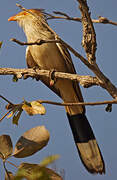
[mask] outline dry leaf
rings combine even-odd
[[[18,79],[16,75],[14,75],[12,81],[14,82],[18,82]]]
[[[7,118],[11,118],[13,115],[12,123],[18,125],[18,122],[21,115],[23,111],[22,106],[22,102],[21,104],[12,106],[8,104],[6,107],[6,109],[10,109],[11,108],[12,111],[10,113],[7,117]],[[12,107],[10,107],[10,106],[11,106]]]
[[[24,106],[23,104],[22,109],[26,111],[28,113],[26,114],[32,115],[41,114],[39,115],[44,115],[46,112],[45,107],[37,101],[33,101],[29,103],[25,102],[24,101]]]
[[[13,151],[13,147],[11,139],[9,135],[1,135],[0,138],[0,158],[4,159],[2,160],[7,159],[10,155],[11,157],[11,155]]]
[[[44,167],[39,166],[41,165],[35,164],[23,163],[19,166],[18,171],[16,177],[16,178],[21,177],[25,177],[26,179],[35,180],[39,180],[37,179],[42,180],[63,180],[62,177],[52,170],[48,168]]]
[[[18,122],[23,110],[21,108],[13,117],[13,121],[12,119],[13,124],[19,125],[18,124]]]
[[[19,139],[17,143],[16,144],[15,149],[13,155],[17,158],[22,158],[33,155],[35,153],[40,150],[45,146],[46,146],[49,140],[50,136],[49,131],[44,127],[46,126],[39,126],[32,128],[24,133]]]

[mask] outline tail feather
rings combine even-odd
[[[94,174],[95,173],[101,173],[99,174],[105,173],[105,167],[102,155],[101,153],[95,137],[91,127],[85,115],[84,114],[70,115],[67,112],[67,114],[69,121],[70,126],[72,130],[73,135],[75,142],[76,145],[82,162],[86,168],[89,172]]]

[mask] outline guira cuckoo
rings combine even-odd
[[[82,162],[86,168],[90,173],[101,173],[99,174],[105,173],[105,167],[102,155],[91,127],[89,123],[85,114],[85,107],[81,106],[66,106],[65,108],[69,122],[77,149]],[[39,69],[50,70],[55,69],[56,71],[69,73],[76,74],[76,72],[70,55],[66,47],[59,43],[45,43],[41,45],[36,45],[28,46],[26,50],[26,60],[28,68],[38,67]],[[8,21],[17,21],[18,23],[23,29],[27,38],[27,42],[34,42],[39,39],[48,40],[54,40],[55,38],[54,34],[47,28],[44,23],[47,23],[46,16],[42,9],[29,9],[29,12],[25,11],[22,11],[16,15],[9,18]],[[60,97],[61,97],[64,102],[75,103],[79,102],[83,102],[83,98],[78,84],[77,82],[72,82],[71,80],[61,79],[57,79],[54,85],[50,87],[50,81],[48,77],[44,77],[40,80],[53,91]]]

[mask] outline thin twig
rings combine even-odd
[[[90,68],[91,70],[92,66],[87,60],[88,59],[86,59],[80,54],[76,51],[69,45],[64,41],[61,39],[60,38],[56,40],[38,40],[34,42],[28,42],[30,43],[25,42],[22,42],[14,38],[11,38],[10,40],[15,42],[19,44],[20,45],[40,45],[40,43],[41,41],[41,44],[46,43],[60,43],[64,45],[65,47],[66,45],[66,49],[67,48],[77,57],[89,68]]]
[[[62,102],[64,103],[50,101],[46,100],[42,100],[38,99],[40,100],[35,100],[38,101],[40,103],[44,103],[49,104],[63,106],[78,106],[76,105],[82,106],[80,105],[87,106],[101,105],[110,104],[117,104],[117,100],[110,100],[104,101],[90,102],[76,102],[78,103],[71,102],[73,103],[69,102]],[[12,111],[14,107],[21,107],[22,105],[22,103],[18,104],[15,104],[11,103],[13,104],[13,108],[11,108],[9,112],[6,113],[10,113],[10,111]]]
[[[38,39],[37,41],[33,42],[22,42],[14,38],[11,38],[10,41],[16,42],[18,44],[23,46],[28,45],[28,46],[33,45],[41,45],[45,43],[60,43],[60,40],[45,40],[39,39],[41,40]]]
[[[54,11],[52,12],[61,16],[56,16],[49,13],[45,13],[47,16],[48,14],[47,20],[54,19],[59,19],[62,20],[60,19],[66,20],[78,22],[81,22],[83,20],[81,18],[77,17],[72,17],[65,13],[57,11]],[[105,17],[99,16],[98,15],[98,19],[92,19],[93,24],[94,23],[105,24],[111,24],[117,26],[117,22],[114,22]]]
[[[98,18],[100,19],[96,20],[95,19],[95,23],[99,23],[108,24],[116,25],[117,27],[117,22],[114,22],[110,20],[105,17],[99,16]]]
[[[85,102],[71,103],[64,103],[56,102],[45,100],[37,100],[38,102],[43,104],[44,103],[53,105],[64,106],[82,106],[80,105],[85,106],[93,106],[98,105],[113,104],[117,104],[117,100],[104,101],[96,102]]]
[[[51,16],[46,19],[63,19],[76,21],[81,22],[81,18],[75,17],[71,17],[65,13],[61,12],[54,11],[55,14],[65,15],[63,17],[59,16],[61,17],[50,15],[52,14],[46,13],[45,14],[49,16]],[[100,16],[99,15],[99,19],[92,19],[92,22],[96,23],[100,23],[107,24],[117,25],[117,22],[114,22],[104,17]],[[27,11],[29,10],[25,8],[19,4],[15,3],[17,4],[15,5],[24,11],[26,11],[35,16],[34,13],[33,13],[29,11]],[[51,28],[51,30],[55,35],[55,33]],[[36,17],[37,19],[37,16]]]
[[[0,98],[4,99],[5,101],[12,105],[13,105],[10,101],[1,95],[0,94]],[[1,69],[1,68],[0,67],[0,69]]]
[[[10,176],[5,164],[5,161],[3,161],[3,166],[7,175],[8,180],[10,180]]]
[[[6,113],[4,113],[6,114],[1,117],[3,118],[0,118],[0,123],[9,113],[13,110],[10,110]]]

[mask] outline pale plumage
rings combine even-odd
[[[76,146],[78,150],[81,160],[88,171],[92,173],[101,173],[99,174],[105,173],[105,167],[103,159],[99,148],[92,130],[85,115],[85,108],[81,106],[65,106],[66,111],[72,131]],[[27,47],[26,54],[26,58],[28,67],[38,67],[41,69],[51,70],[54,69],[57,71],[71,73],[76,73],[71,57],[67,49],[63,45],[55,43],[47,43],[39,46],[35,45]],[[30,13],[23,11],[14,16],[8,19],[11,21],[17,21],[22,28],[23,28],[27,38],[27,42],[33,42],[39,39],[43,39],[47,40],[54,39],[54,35],[49,30],[42,22],[46,23],[46,16],[43,10],[37,9],[30,9]],[[50,86],[49,78],[44,77],[40,79],[44,83],[59,96],[63,99],[64,102],[82,102],[83,99],[78,83],[67,80],[57,79],[56,83],[52,86]]]

